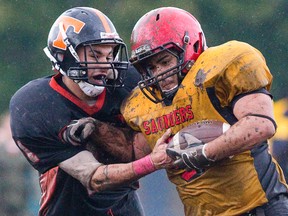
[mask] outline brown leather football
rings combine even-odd
[[[168,147],[166,148],[182,149],[182,150],[187,148],[189,144],[200,143],[206,143],[211,141],[223,134],[224,132],[230,128],[230,125],[226,123],[220,121],[214,120],[204,120],[192,124],[182,129],[174,135],[170,141],[169,140]]]

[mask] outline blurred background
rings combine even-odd
[[[36,1],[0,0],[0,36],[1,40],[0,59],[1,74],[0,89],[1,100],[0,105],[1,126],[0,141],[1,158],[0,163],[0,192],[1,196],[0,215],[36,215],[35,211],[38,207],[39,190],[34,189],[36,172],[27,165],[25,160],[14,147],[9,135],[9,118],[8,107],[11,96],[22,86],[33,79],[52,74],[51,65],[43,51],[47,41],[47,36],[51,26],[58,16],[67,9],[78,6],[90,6],[98,9],[107,15],[115,25],[120,35],[128,45],[128,50],[130,49],[129,42],[131,32],[138,19],[147,12],[155,8],[165,6],[173,6],[185,9],[194,15],[201,24],[207,40],[208,46],[215,46],[230,40],[238,40],[246,42],[260,50],[266,59],[268,65],[274,77],[272,91],[275,101],[279,101],[288,97],[288,75],[287,71],[288,43],[288,1],[284,0],[267,1],[233,0],[229,1],[221,0],[183,0],[179,1],[169,0],[144,0],[112,0],[106,1],[102,0]],[[174,187],[166,179],[166,173],[163,171],[141,179],[140,195],[146,212],[148,216],[158,215],[177,216],[183,215],[182,207]],[[287,118],[288,112],[286,102],[277,112],[281,118]],[[287,125],[281,125],[282,129],[285,139],[288,135]]]

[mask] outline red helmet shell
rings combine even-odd
[[[205,39],[204,34],[199,23],[196,18],[186,11],[178,8],[172,7],[163,7],[151,11],[147,13],[142,17],[139,20],[134,27],[131,37],[131,48],[132,50],[130,62],[138,64],[134,61],[141,60],[139,56],[156,48],[170,42],[174,42],[176,44],[180,47],[184,48],[184,55],[183,64],[187,63],[187,61],[196,60],[206,47]],[[184,44],[184,39],[187,32],[189,37],[188,42]]]

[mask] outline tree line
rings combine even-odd
[[[1,0],[0,15],[0,30],[1,38],[0,61],[2,78],[0,82],[1,101],[0,106],[0,114],[8,110],[9,100],[16,90],[31,80],[43,76],[53,74],[49,60],[44,54],[43,49],[47,44],[47,37],[52,24],[61,13],[70,8],[78,6],[87,6],[96,8],[105,13],[112,21],[116,27],[120,35],[128,45],[128,51],[130,48],[129,43],[130,35],[135,24],[139,18],[147,12],[155,8],[165,6],[175,6],[186,10],[193,14],[200,22],[204,31],[207,40],[208,46],[215,46],[230,40],[240,40],[248,43],[260,50],[266,59],[268,65],[274,77],[272,90],[275,100],[288,96],[288,85],[286,85],[288,78],[287,67],[288,45],[288,1],[282,0],[268,1],[254,1],[246,0],[238,1],[234,0],[230,1],[220,0],[185,0],[179,1],[161,0],[157,1],[149,0],[96,0],[73,0],[60,2],[55,0],[47,1],[32,1]]]

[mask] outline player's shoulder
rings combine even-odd
[[[232,41],[229,41],[218,46],[219,48],[228,49],[236,49],[242,51],[240,50],[245,50],[256,49],[253,46],[246,42],[234,40],[230,40]]]
[[[252,52],[253,53],[261,54],[260,51],[251,45],[245,42],[240,41],[232,40],[217,46],[214,46],[207,49],[204,53],[208,55],[210,54],[211,55],[217,53],[219,53],[221,56],[227,54],[230,56],[237,56]]]
[[[69,107],[64,103],[62,103],[62,99],[54,89],[52,89],[50,85],[51,77],[43,77],[31,81],[19,89],[12,97],[10,101],[9,108],[10,115],[11,119],[11,128],[13,132],[14,136],[20,137],[29,134],[30,137],[43,136],[43,134],[48,135],[45,133],[53,133],[53,131],[57,131],[64,126],[67,122],[68,117],[70,113]]]
[[[193,80],[196,86],[203,86],[207,88],[211,87],[215,88],[222,106],[227,106],[236,95],[254,91],[263,88],[270,89],[273,77],[262,54],[257,49],[245,42],[234,41],[230,41],[226,43],[218,46],[209,48],[201,54],[185,78],[185,82],[189,83]],[[192,77],[194,79],[188,79]]]
[[[20,107],[24,107],[26,103],[31,103],[32,101],[36,101],[41,98],[45,96],[43,93],[47,94],[49,91],[49,82],[51,78],[52,77],[43,77],[30,81],[15,92],[10,101],[10,109],[12,106],[12,108],[16,106],[19,108]]]
[[[221,45],[209,48],[205,51],[203,56],[205,59],[209,59],[210,62],[214,65],[218,63],[218,65],[223,67],[227,67],[233,64],[245,64],[245,62],[257,62],[260,64],[266,64],[265,59],[261,52],[257,49],[251,45],[245,42],[244,42],[233,40],[234,41],[229,41]]]
[[[142,103],[144,99],[145,101],[145,97],[143,97],[142,93],[139,87],[137,86],[135,86],[127,95],[124,99],[121,106],[121,109],[125,109],[124,108],[131,105],[132,102],[134,104],[137,100],[137,102],[141,101]]]
[[[137,116],[139,116],[147,114],[147,110],[148,111],[154,108],[155,108],[156,104],[151,101],[146,97],[138,86],[134,88],[122,102],[120,110],[125,119],[130,119],[137,118]]]
[[[240,73],[249,73],[255,70],[258,71],[266,71],[268,70],[265,59],[259,50],[247,43],[238,41],[230,41],[221,45],[209,48],[202,53],[197,60],[192,68],[195,72],[201,71],[206,72],[208,77],[213,77],[227,72],[232,73],[233,72],[232,76]]]
[[[14,96],[18,96],[19,95],[24,96],[28,94],[29,95],[34,93],[36,94],[41,93],[38,91],[42,91],[46,89],[49,85],[49,84],[51,77],[43,77],[41,78],[35,79],[31,81],[30,81],[24,85],[19,89],[18,89],[14,95]]]

